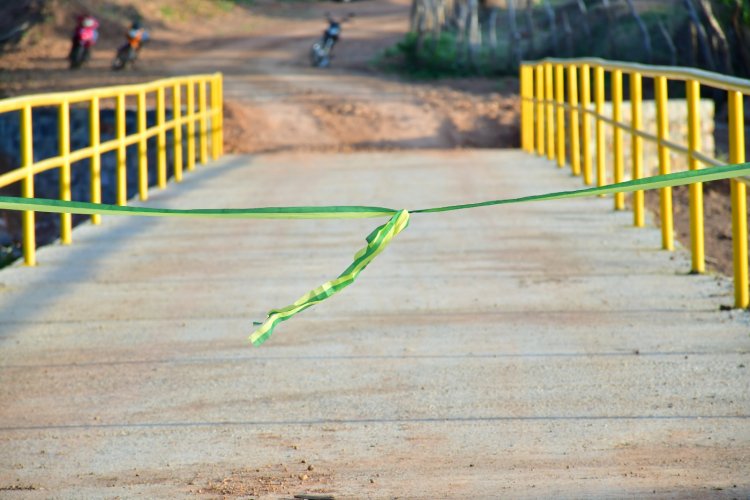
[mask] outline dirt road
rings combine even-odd
[[[228,118],[237,128],[228,131],[230,150],[240,152],[276,151],[293,149],[336,150],[367,149],[480,147],[516,146],[518,132],[516,98],[487,91],[494,86],[499,91],[503,82],[478,80],[453,83],[459,90],[446,86],[407,84],[367,69],[378,53],[397,42],[406,30],[406,2],[376,4],[364,2],[358,7],[356,20],[344,25],[344,39],[336,49],[332,68],[324,70],[309,68],[308,47],[324,27],[321,8],[311,10],[310,18],[284,26],[284,33],[238,39],[222,45],[218,56],[229,66],[223,70],[227,75]],[[210,66],[216,59],[214,50],[191,63],[196,69]]]
[[[387,48],[397,43],[408,29],[408,0],[357,1],[352,4],[260,2],[250,10],[236,9],[232,15],[188,24],[174,23],[171,28],[153,28],[154,42],[143,51],[141,64],[133,71],[114,73],[107,69],[113,49],[105,43],[97,49],[91,64],[79,72],[69,72],[63,65],[68,45],[65,39],[52,39],[21,55],[5,56],[0,89],[12,94],[140,81],[176,74],[222,71],[226,76],[227,152],[265,152],[296,149],[345,150],[409,148],[512,147],[518,143],[518,111],[515,79],[467,79],[419,84],[405,83],[372,68],[375,60]],[[335,51],[332,68],[311,69],[308,57],[309,47],[326,26],[324,15],[329,11],[338,17],[351,12],[356,17],[343,25],[342,39]]]

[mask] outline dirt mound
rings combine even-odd
[[[409,98],[390,101],[378,101],[321,95],[299,95],[287,101],[285,105],[272,107],[231,101],[225,102],[226,124],[225,140],[227,151],[237,153],[252,153],[288,150],[356,150],[433,148],[438,149],[472,147],[479,148],[518,147],[518,134],[517,97],[494,94],[483,96],[465,95],[457,91],[441,89],[424,92],[416,91]]]

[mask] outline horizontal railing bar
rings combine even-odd
[[[142,134],[130,134],[121,140],[116,138],[100,144],[96,147],[87,147],[70,152],[67,157],[57,156],[36,162],[31,165],[31,170],[34,175],[56,168],[60,168],[67,162],[74,163],[116,150],[122,144],[126,147],[136,144],[141,140],[153,138],[162,132],[172,131],[178,126],[185,125],[192,121],[197,123],[202,118],[217,115],[219,111],[207,109],[204,113],[196,112],[191,115],[185,115],[176,120],[172,119],[160,126],[156,125],[149,128]],[[24,166],[0,175],[0,188],[9,186],[24,179],[28,175],[28,171]]]
[[[616,122],[611,118],[597,113],[592,105],[587,108],[580,104],[572,107],[582,113],[599,119],[612,126],[623,130],[656,144],[662,144],[671,150],[687,155],[689,158],[692,153],[692,157],[707,165],[714,166],[722,166],[726,164],[725,162],[696,151],[690,151],[689,147],[677,143],[669,140],[661,140],[655,135],[633,127],[623,122]],[[550,104],[563,107],[567,110],[571,109],[570,103],[558,103],[552,100],[531,98],[523,98],[534,103],[540,103],[545,105]],[[750,185],[750,179],[741,176],[739,180]]]
[[[68,156],[69,163],[73,163],[92,157],[97,154],[99,148],[92,147],[91,146],[71,152]]]
[[[722,166],[726,164],[726,162],[721,161],[697,151],[692,151],[692,156],[703,163],[712,166]]]
[[[25,168],[20,168],[11,171],[4,174],[0,175],[0,188],[6,187],[22,180],[28,175],[28,170]]]
[[[562,64],[566,66],[587,64],[593,66],[601,67],[609,71],[620,70],[628,74],[633,73],[638,73],[644,76],[652,78],[662,76],[672,80],[686,81],[691,80],[697,80],[702,84],[729,91],[736,91],[746,94],[750,94],[750,81],[745,79],[725,75],[700,69],[681,67],[644,65],[640,64],[606,60],[598,58],[576,58],[568,59],[546,58],[541,60],[531,61],[523,61],[521,65],[536,65],[545,63]]]
[[[34,163],[31,167],[32,171],[34,175],[56,168],[60,168],[65,162],[65,158],[60,156],[56,156]]]
[[[54,106],[65,101],[75,103],[87,101],[96,98],[102,99],[115,98],[120,94],[128,96],[136,95],[141,91],[152,92],[160,88],[168,88],[177,84],[185,85],[210,83],[216,75],[203,74],[189,77],[173,77],[146,83],[136,84],[72,91],[26,96],[13,97],[0,100],[0,113],[18,111],[27,106],[35,107]]]

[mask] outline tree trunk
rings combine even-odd
[[[529,41],[529,51],[532,55],[532,57],[536,54],[536,50],[535,31],[533,19],[533,0],[527,0],[524,14]]]
[[[559,45],[556,26],[556,19],[555,12],[551,5],[550,0],[544,0],[545,12],[547,16],[549,24],[549,28],[552,42],[552,48],[551,52],[556,55],[558,55]]]
[[[481,32],[479,24],[478,0],[469,0],[469,8],[470,12],[469,17],[468,33],[469,49],[469,58],[473,66],[477,69],[478,55],[482,42]]]
[[[661,19],[657,22],[661,33],[664,38],[668,48],[670,52],[670,65],[675,66],[677,65],[677,51],[671,36],[666,27]]]
[[[577,4],[579,11],[581,15],[581,23],[584,29],[585,34],[590,37],[591,31],[590,26],[588,20],[588,10],[584,1],[585,0],[577,0]]]
[[[602,5],[605,11],[606,24],[607,42],[607,57],[610,59],[616,59],[615,41],[613,34],[613,19],[612,6],[609,0],[602,0]]]
[[[419,13],[422,4],[421,0],[412,0],[410,12],[410,32],[417,32],[418,26],[418,21]]]
[[[732,23],[736,37],[738,41],[738,51],[740,60],[743,66],[738,73],[739,73],[745,76],[750,76],[750,26],[743,25],[742,18],[742,8],[741,4],[737,3],[732,18]]]
[[[574,53],[574,45],[573,32],[567,14],[564,10],[561,15],[564,33],[565,33],[566,47],[566,57],[572,57]]]
[[[482,43],[482,34],[480,29],[479,14],[479,7],[478,0],[469,0],[470,10],[469,39],[470,43],[474,49],[478,49]]]
[[[470,13],[467,1],[463,1],[457,4],[458,13],[457,18],[457,26],[455,42],[456,45],[457,63],[462,64],[469,55],[470,50],[468,36],[468,28]]]
[[[517,26],[516,17],[516,11],[515,0],[508,0],[508,17],[509,39],[509,67],[510,71],[515,71],[518,67],[523,58],[523,53],[521,45],[521,37]]]
[[[711,31],[714,38],[717,42],[719,55],[723,66],[722,70],[728,74],[733,74],[729,45],[726,35],[714,14],[710,1],[706,0],[699,0],[699,4],[703,13],[707,20]]]
[[[632,0],[626,0],[629,9],[631,14],[634,18],[638,26],[642,36],[643,46],[645,52],[646,58],[646,63],[651,63],[653,58],[653,54],[651,40],[648,30],[645,24],[640,16],[636,10]]]
[[[498,13],[498,7],[492,7],[490,11],[490,15],[488,16],[487,27],[487,38],[488,44],[494,58],[498,57],[497,23]]]
[[[697,35],[699,47],[703,55],[705,65],[714,72],[716,68],[706,32],[700,20],[692,0],[682,0],[688,12],[688,16],[695,27]]]
[[[699,63],[699,57],[698,55],[699,51],[699,47],[697,31],[695,24],[691,22],[689,25],[690,32],[691,52],[691,56],[690,65],[693,67],[698,67]]]

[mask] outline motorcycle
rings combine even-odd
[[[112,63],[112,70],[120,70],[125,68],[128,63],[130,63],[132,67],[134,65],[141,48],[147,37],[145,31],[139,28],[131,29],[127,36],[127,42],[119,48]]]
[[[333,48],[338,41],[342,29],[341,25],[355,15],[349,14],[340,20],[337,20],[328,14],[326,17],[329,24],[328,28],[324,32],[320,40],[316,41],[311,47],[310,54],[310,59],[312,66],[323,68],[330,66],[331,53]]]
[[[72,39],[72,47],[68,57],[70,66],[70,69],[79,69],[84,63],[90,59],[91,50],[98,38],[98,33],[97,29],[99,24],[93,17],[85,16],[80,18]]]

